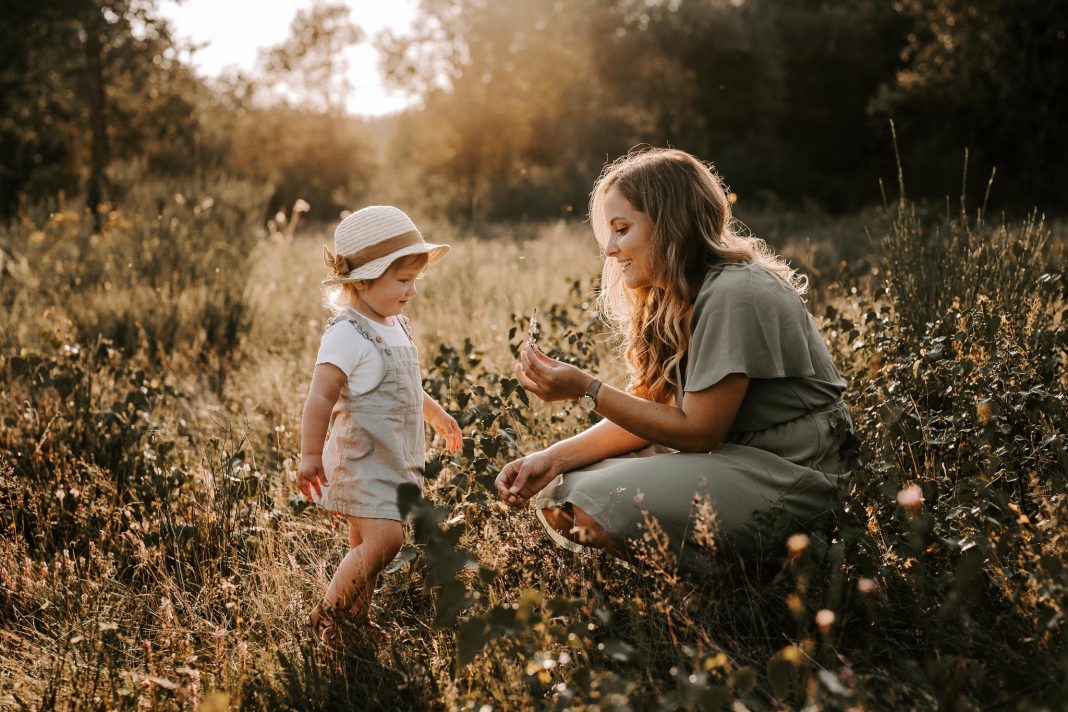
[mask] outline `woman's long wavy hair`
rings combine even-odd
[[[629,373],[629,390],[640,397],[663,403],[673,400],[679,385],[678,370],[691,340],[688,319],[697,294],[709,271],[730,262],[755,262],[803,295],[807,290],[807,280],[732,217],[727,188],[714,168],[680,149],[639,148],[605,166],[591,194],[589,216],[600,247],[604,250],[612,232],[604,211],[604,196],[613,187],[637,210],[648,215],[652,223],[651,266],[654,284],[633,289],[626,287],[616,260],[605,256],[599,300],[603,314],[623,338],[622,349]]]

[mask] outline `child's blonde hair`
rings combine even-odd
[[[426,252],[403,256],[392,262],[380,276],[372,279],[362,280],[324,287],[324,305],[335,315],[353,307],[356,303],[359,296],[357,284],[369,285],[391,273],[395,269],[414,267],[420,270],[425,269],[429,262],[429,256]],[[332,267],[331,263],[327,262],[328,266]]]

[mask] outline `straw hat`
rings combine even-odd
[[[393,261],[408,255],[427,253],[431,264],[447,254],[450,246],[426,242],[412,221],[403,211],[391,206],[369,206],[347,216],[335,230],[335,248],[333,252],[324,246],[325,260],[331,271],[331,277],[322,281],[323,285],[335,285],[376,278],[382,275]]]

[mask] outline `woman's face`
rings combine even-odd
[[[646,213],[637,210],[613,185],[605,192],[604,209],[609,231],[609,238],[605,246],[605,253],[607,257],[615,259],[621,271],[624,285],[631,289],[653,285],[652,252],[652,221]]]

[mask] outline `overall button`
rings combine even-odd
[[[388,348],[387,347],[384,351],[384,352],[387,356],[390,355],[391,355],[391,350]]]
[[[383,342],[382,341],[382,337],[380,336],[376,336],[375,341],[379,343]]]

